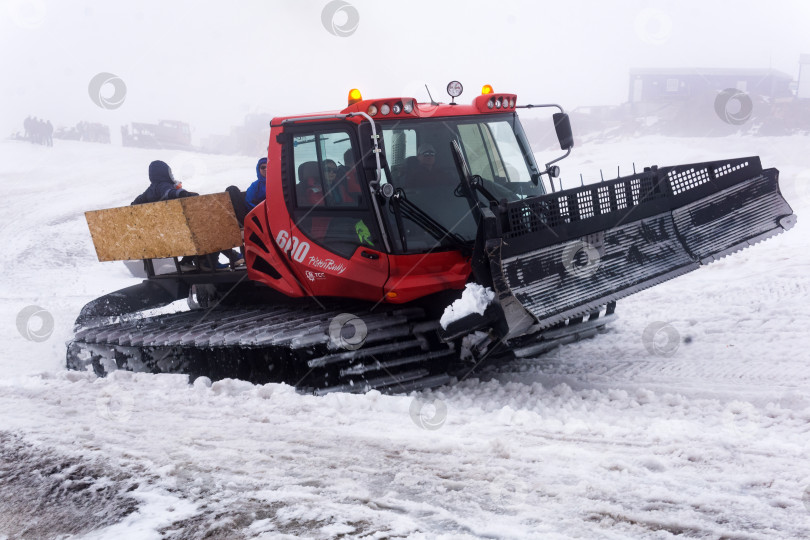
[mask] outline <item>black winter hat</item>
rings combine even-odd
[[[157,160],[150,163],[149,168],[149,178],[151,183],[165,182],[166,181],[174,182],[174,178],[171,169],[167,163]]]

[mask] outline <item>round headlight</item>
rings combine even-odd
[[[410,114],[413,110],[413,100],[409,100],[404,102],[404,104],[403,108],[404,112]]]
[[[510,98],[509,103],[509,107],[512,108],[515,106],[515,100],[514,98]]]
[[[380,191],[384,197],[389,198],[393,196],[395,192],[395,189],[393,185],[389,183],[384,183],[386,184],[382,184]]]
[[[378,110],[377,106],[373,104],[369,106],[367,111],[370,116],[374,116],[377,114]]]
[[[495,108],[501,108],[502,102],[500,98],[498,98],[495,102]]]
[[[384,104],[380,107],[380,111],[382,115],[386,115],[390,112],[390,108],[388,104]]]
[[[494,107],[494,101],[495,100],[492,99],[488,100],[487,105],[488,108],[491,109]]]
[[[400,114],[402,111],[402,105],[401,103],[397,103],[393,105],[392,110],[394,114]]]

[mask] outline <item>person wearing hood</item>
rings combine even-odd
[[[187,197],[198,196],[198,193],[188,191],[182,188],[182,183],[174,179],[170,166],[163,161],[157,160],[150,163],[148,171],[150,182],[150,186],[130,204],[135,205],[163,201]],[[201,258],[191,257],[184,257],[179,260],[179,264],[182,271],[189,271],[199,268],[207,271],[208,262]],[[245,262],[243,256],[234,250],[226,250],[221,252],[233,263],[237,264]],[[228,265],[216,263],[218,268],[224,268]]]
[[[196,193],[190,192],[182,188],[182,183],[176,181],[168,164],[159,160],[150,163],[148,171],[150,183],[150,186],[131,203],[132,205],[149,203],[199,195]]]
[[[246,192],[241,192],[237,186],[229,186],[226,190],[230,195],[237,219],[242,226],[245,216],[266,198],[266,170],[267,158],[264,157],[258,160],[256,167],[256,172],[257,178],[248,188]]]
[[[257,179],[249,186],[246,192],[246,204],[248,207],[249,211],[266,199],[266,174],[267,158],[263,157],[257,161],[256,169]]]

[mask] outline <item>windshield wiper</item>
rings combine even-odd
[[[491,192],[484,187],[483,182],[483,178],[479,175],[472,175],[469,181],[472,188],[478,191],[491,203],[498,203],[498,200],[493,196]],[[454,191],[454,195],[458,197],[466,197],[463,180],[458,185]]]
[[[461,250],[465,250],[469,248],[468,243],[459,235],[449,230],[412,202],[408,200],[403,189],[399,187],[391,199],[392,208],[396,217],[403,249],[407,251],[407,243],[404,228],[403,217],[415,223],[433,237],[441,244],[446,240],[456,247]]]

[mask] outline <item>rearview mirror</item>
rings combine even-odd
[[[565,113],[553,113],[553,120],[555,129],[561,150],[570,150],[574,145],[573,136],[569,116]]]

